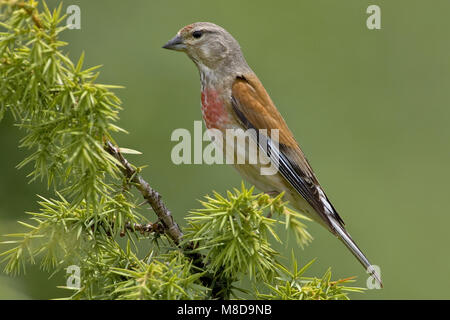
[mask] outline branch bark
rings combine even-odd
[[[115,147],[110,141],[105,141],[105,150],[121,163],[120,169],[126,178],[135,185],[145,199],[152,207],[159,219],[160,223],[145,225],[127,225],[126,228],[130,230],[142,232],[163,232],[169,236],[178,247],[181,241],[183,234],[177,223],[175,222],[171,213],[162,200],[160,194],[156,191],[142,178],[134,167],[122,155],[119,148]],[[231,283],[229,279],[223,278],[219,278],[215,275],[210,273],[205,273],[200,279],[204,286],[211,288],[211,297],[214,299],[228,299],[231,291]],[[192,260],[193,265],[201,270],[206,270],[203,255],[197,252],[193,251],[194,247],[193,243],[187,243],[181,248],[185,255]]]
[[[43,29],[43,25],[40,19],[36,13],[36,8],[24,2],[20,2],[16,0],[4,0],[0,2],[0,4],[4,4],[9,5],[13,7],[18,7],[16,8],[22,9],[30,16],[37,28],[42,29]]]
[[[183,236],[181,229],[176,222],[175,222],[171,213],[164,203],[160,194],[149,185],[129,162],[124,158],[119,149],[113,145],[110,141],[105,141],[105,150],[120,162],[122,166],[119,167],[122,172],[129,181],[134,183],[136,187],[141,193],[144,198],[150,205],[156,214],[164,229],[165,234],[177,245],[180,243]]]

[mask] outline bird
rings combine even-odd
[[[344,222],[322,188],[311,166],[289,128],[261,82],[248,64],[236,39],[222,27],[210,22],[197,22],[185,26],[178,31],[174,37],[165,44],[162,48],[186,53],[198,68],[201,85],[201,106],[204,123],[208,129],[224,132],[228,130],[256,130],[257,134],[252,136],[269,161],[277,161],[277,173],[270,175],[261,174],[262,162],[233,164],[242,177],[262,191],[271,194],[282,193],[292,206],[323,226],[335,236],[340,239],[378,284],[382,287],[381,275],[377,272],[346,230]],[[278,136],[275,142],[271,135],[276,129]]]

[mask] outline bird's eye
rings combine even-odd
[[[201,32],[203,31],[194,31],[192,34],[193,37],[197,39],[201,37],[203,33]]]

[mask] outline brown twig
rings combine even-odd
[[[23,2],[19,2],[16,0],[4,0],[0,2],[0,4],[5,4],[25,10],[26,13],[30,16],[33,21],[33,22],[39,29],[43,29],[43,25],[40,19],[36,13],[36,8],[28,4]]]
[[[151,223],[143,224],[133,223],[133,224],[128,222],[125,226],[125,229],[129,230],[134,232],[137,231],[142,234],[150,233],[161,234],[165,232],[165,230],[163,226],[159,223]],[[121,231],[123,232],[119,235],[121,236],[125,236],[125,231]]]
[[[105,150],[121,163],[120,169],[127,179],[131,182],[133,182],[136,187],[141,193],[144,198],[151,206],[158,217],[159,220],[164,228],[164,232],[173,240],[177,246],[180,242],[183,234],[177,223],[175,222],[171,213],[162,200],[161,195],[155,190],[142,178],[134,167],[124,158],[119,149],[113,145],[110,141],[105,141]]]
[[[141,193],[147,203],[149,203],[159,218],[159,223],[145,225],[133,224],[135,225],[128,224],[125,226],[128,230],[144,232],[154,232],[167,234],[173,241],[179,247],[183,234],[180,228],[173,218],[170,212],[163,202],[159,193],[152,188],[139,174],[135,168],[125,159],[121,153],[119,148],[115,147],[110,141],[105,141],[105,150],[121,163],[119,168],[127,179],[134,184]],[[200,279],[204,286],[211,288],[211,297],[215,299],[224,299],[229,298],[230,290],[230,284],[227,278],[217,278],[215,274],[208,273],[203,275]],[[195,251],[194,243],[185,243],[183,247],[181,248],[185,255],[192,260],[192,264],[200,270],[205,270],[204,256],[200,253]]]

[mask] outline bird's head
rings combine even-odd
[[[215,24],[207,22],[198,22],[186,26],[179,30],[175,37],[174,37],[163,46],[163,48],[172,50],[185,52],[194,62],[200,68],[207,67],[208,69],[215,70],[221,68],[231,68],[240,66],[247,66],[240,49],[239,43],[223,28]]]

